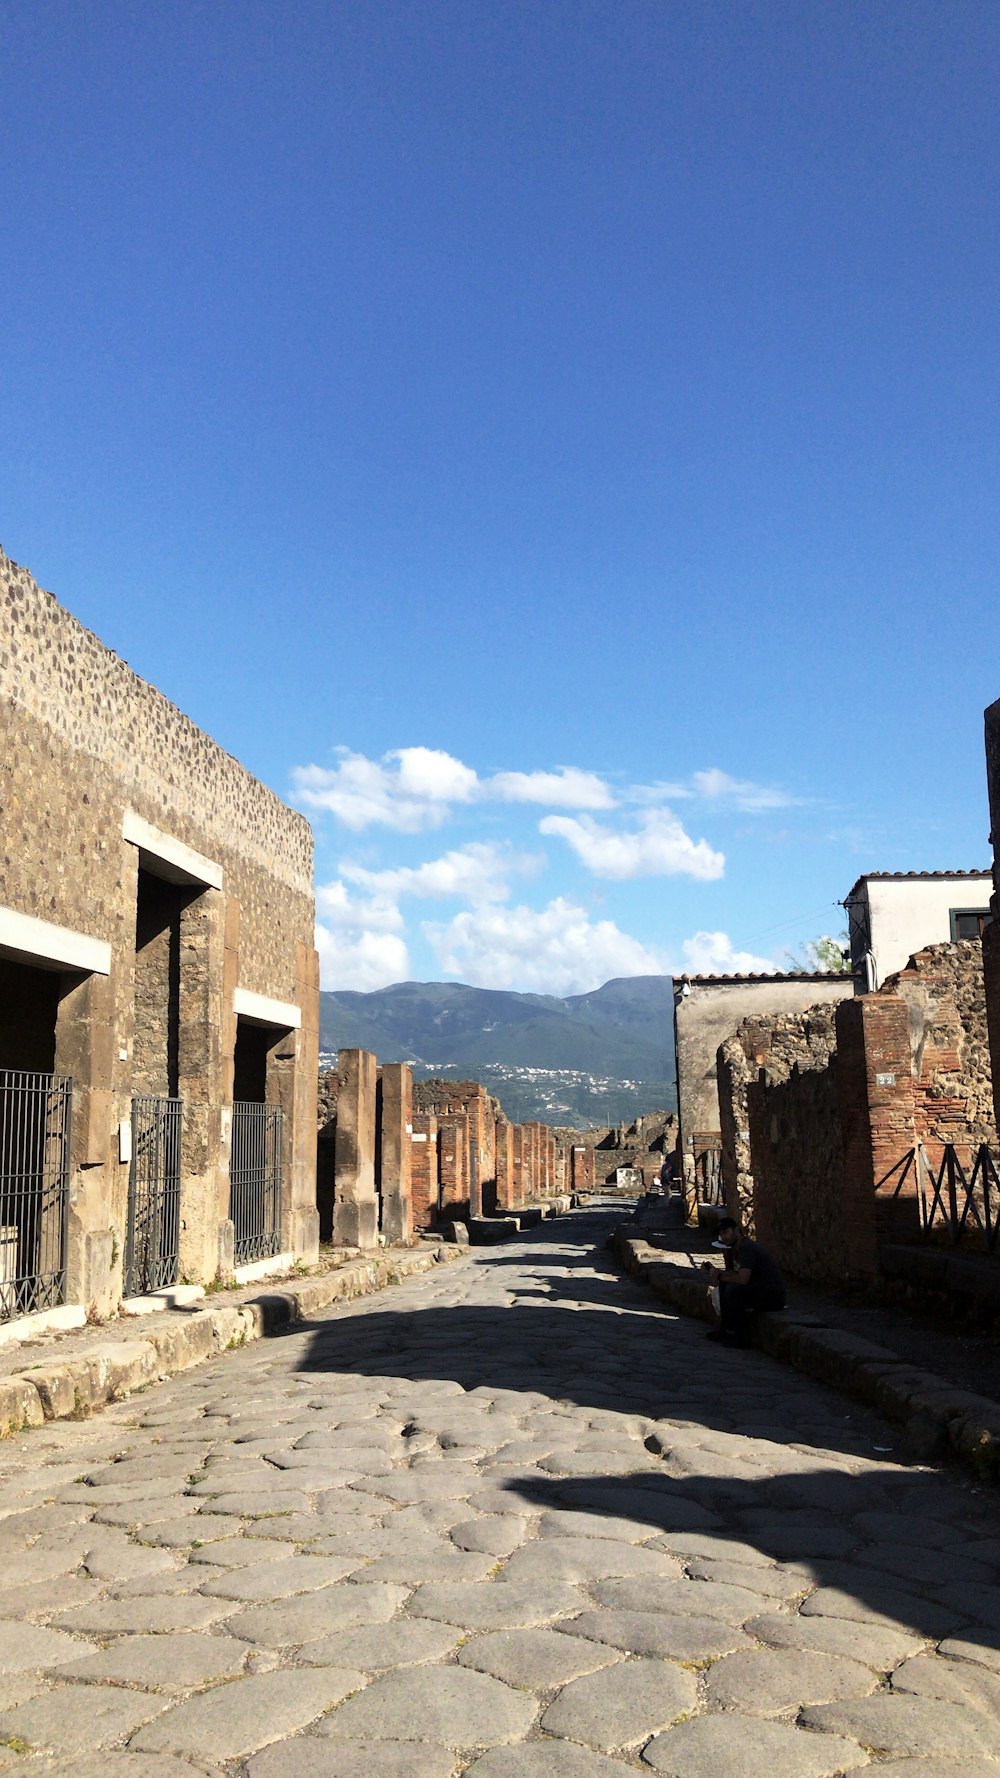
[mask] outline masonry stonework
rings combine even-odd
[[[130,1125],[134,1094],[181,1099],[180,1268],[195,1280],[209,1280],[232,1249],[228,1177],[236,990],[252,996],[281,1023],[290,1007],[285,1062],[265,1089],[287,1100],[280,1212],[281,1236],[307,1261],[316,1254],[315,1111],[318,1005],[313,944],[312,834],[310,828],[156,690],[138,677],[21,569],[0,552],[0,804],[3,814],[0,961],[15,967],[20,990],[40,1008],[58,982],[49,1069],[74,1079],[66,1298],[107,1314],[121,1297],[129,1211],[129,1165],[117,1133]],[[17,1028],[2,1035],[1,1067],[24,1069],[39,1046]]]
[[[985,711],[985,735],[987,775],[993,856],[993,893],[990,904],[994,920],[983,933],[983,965],[989,1041],[991,1050],[994,1100],[994,1117],[996,1125],[1000,1130],[1000,699]]]

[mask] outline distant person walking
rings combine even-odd
[[[700,1269],[709,1286],[709,1294],[717,1308],[719,1325],[709,1331],[708,1338],[731,1346],[746,1347],[750,1345],[750,1316],[758,1310],[779,1310],[785,1308],[786,1296],[783,1277],[773,1256],[757,1242],[743,1235],[737,1222],[732,1217],[725,1217],[717,1224],[717,1238],[714,1245],[725,1252],[725,1266],[723,1270],[706,1261]]]

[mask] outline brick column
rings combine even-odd
[[[412,1070],[404,1063],[390,1063],[382,1066],[378,1093],[381,1214],[382,1231],[387,1241],[395,1245],[410,1241],[412,1226],[411,1193],[411,1166],[413,1117],[412,1094]]]
[[[912,1070],[907,1005],[895,996],[865,995],[839,1003],[836,1013],[838,1093],[845,1162],[844,1197],[847,1260],[853,1275],[865,1281],[878,1275],[878,1222],[880,1206],[875,1190],[915,1143]]]
[[[335,1245],[373,1249],[378,1243],[378,1209],[375,1191],[375,1133],[376,1057],[369,1052],[354,1048],[338,1052],[338,1092],[335,1146],[335,1194],[333,1216],[333,1237]]]
[[[463,1113],[445,1113],[438,1119],[440,1162],[440,1206],[442,1217],[451,1218],[461,1217],[468,1211],[468,1120]]]
[[[576,1145],[571,1149],[570,1160],[570,1174],[572,1190],[576,1192],[593,1192],[595,1181],[595,1149],[589,1145]]]
[[[440,1188],[438,1134],[437,1117],[432,1113],[414,1112],[412,1118],[412,1132],[410,1137],[411,1159],[411,1191],[412,1225],[415,1230],[427,1230],[433,1226],[439,1201]]]

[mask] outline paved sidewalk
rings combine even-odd
[[[513,1244],[290,1326],[284,1334],[204,1364],[86,1422],[56,1422],[0,1447],[0,1762],[9,1772],[85,1778],[178,1778],[225,1773],[267,1778],[616,1778],[636,1769],[693,1778],[829,1778],[876,1762],[883,1778],[1000,1778],[1000,1538],[994,1500],[957,1471],[904,1465],[890,1424],[756,1352],[719,1353],[697,1323],[672,1315],[609,1265],[602,1244],[617,1213],[591,1208]]]

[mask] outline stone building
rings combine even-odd
[[[678,1147],[685,1186],[689,1193],[717,1167],[722,1139],[717,1072],[717,1050],[743,1020],[795,1013],[816,1004],[837,1002],[855,993],[851,976],[821,972],[791,972],[776,975],[680,976],[674,981],[674,1019],[679,1125]]]
[[[313,847],[310,827],[72,617],[22,569],[0,553],[0,801],[3,841],[0,889],[0,1318],[74,1304],[104,1315],[121,1299],[181,1280],[200,1282],[290,1253],[310,1260],[316,1253],[315,1158],[319,975],[313,943]]]

